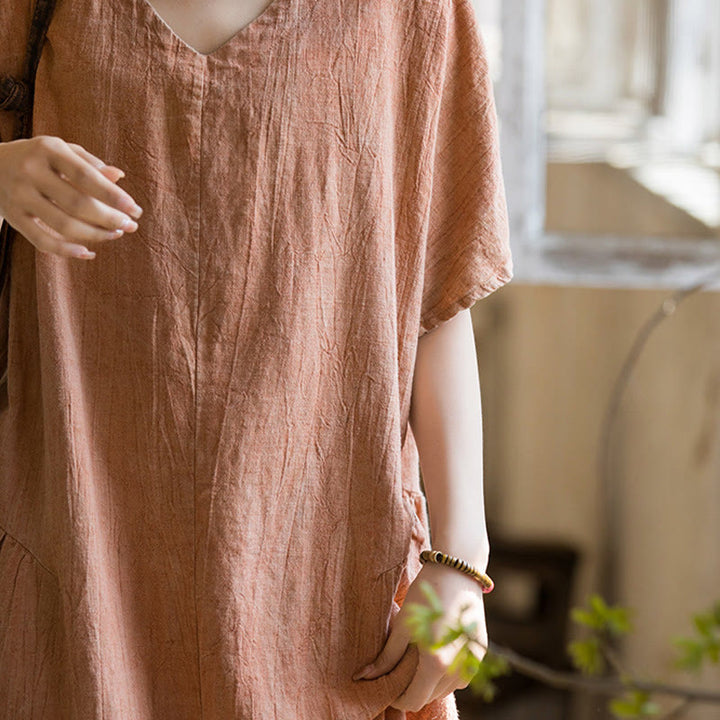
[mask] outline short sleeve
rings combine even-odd
[[[424,334],[511,280],[513,272],[504,184],[501,169],[497,118],[485,47],[474,12],[471,0],[445,0],[448,10],[439,78],[439,100],[432,143],[432,177],[428,229],[425,241],[425,258],[419,335]]]

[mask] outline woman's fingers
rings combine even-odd
[[[121,169],[111,165],[107,165],[99,158],[91,153],[79,144],[73,143],[68,143],[69,147],[91,164],[107,177],[114,183],[126,175]]]
[[[30,216],[42,217],[45,225],[51,228],[60,236],[66,240],[77,240],[81,242],[110,240],[120,237],[123,233],[122,229],[112,230],[88,224],[68,214],[44,196],[35,190],[31,190],[30,195],[26,201],[26,211]]]
[[[111,182],[116,183],[117,181],[125,176],[124,172],[118,168],[114,166],[109,166],[107,165],[101,168],[100,167],[100,172],[108,178]]]
[[[81,245],[68,242],[45,224],[40,218],[23,213],[18,221],[14,223],[17,230],[41,252],[56,254],[65,257],[71,257],[85,259],[91,259],[95,257],[95,253],[91,253],[88,249]]]
[[[137,229],[137,224],[130,216],[140,217],[142,212],[130,195],[116,184],[124,173],[120,169],[105,165],[101,160],[77,144],[65,142],[62,138],[50,135],[39,135],[0,144],[0,211],[5,219],[41,251],[66,256],[77,256],[85,250],[86,256],[93,257],[84,248],[84,243],[111,240]]]
[[[397,709],[406,711],[417,712],[430,702],[436,697],[435,690],[438,684],[438,671],[434,664],[422,662],[423,654],[422,655],[415,674],[411,682],[405,690],[390,706]],[[447,679],[443,674],[440,681],[445,683]]]
[[[390,671],[394,668],[404,655],[409,643],[409,634],[401,623],[396,621],[394,625],[391,629],[385,645],[380,653],[372,663],[359,671],[353,677],[354,680],[365,679],[374,679]]]
[[[70,148],[66,142],[49,135],[45,140],[48,161],[52,169],[63,177],[79,190],[99,200],[109,206],[137,218],[141,215],[142,211],[129,194],[106,177],[96,167]]]
[[[390,705],[394,708],[407,711],[416,712],[432,701],[446,696],[455,690],[467,687],[469,683],[461,677],[459,671],[449,673],[433,659],[430,663],[426,661],[426,654],[421,654],[421,658],[415,675],[412,681],[401,695]]]
[[[83,146],[76,143],[68,142],[67,144],[69,148],[79,155],[88,162],[99,170],[101,170],[105,167],[110,167],[102,160],[90,152],[85,148]]]
[[[436,686],[433,692],[433,699],[445,697],[456,690],[467,688],[469,684],[468,681],[461,677],[459,673],[454,673],[451,675],[442,677]]]
[[[105,205],[95,198],[81,192],[63,179],[49,168],[37,169],[34,179],[36,188],[51,206],[59,208],[62,212],[52,212],[47,215],[46,223],[65,236],[84,241],[117,238],[118,234],[108,235],[107,231],[119,229],[123,231],[132,232],[138,225],[123,212]],[[126,226],[122,224],[127,221],[132,223]],[[35,215],[42,214],[33,210]],[[40,204],[36,199],[36,206]],[[44,204],[43,209],[48,207]]]
[[[450,643],[433,650],[420,648],[418,666],[412,681],[402,694],[392,703],[392,707],[402,710],[416,712],[430,702],[468,684],[462,677],[459,669],[450,669],[464,641],[463,637],[458,637]]]

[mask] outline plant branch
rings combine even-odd
[[[685,715],[686,711],[691,707],[693,701],[688,699],[683,699],[676,707],[663,717],[662,720],[677,720]]]
[[[553,687],[568,689],[578,689],[608,695],[617,695],[625,692],[627,686],[618,680],[583,677],[575,673],[554,670],[538,662],[522,656],[510,649],[496,644],[491,641],[489,645],[489,652],[505,659],[513,668],[526,675]],[[649,681],[633,680],[632,687],[661,695],[668,695],[699,703],[720,703],[720,693],[706,690]]]
[[[624,668],[622,663],[618,655],[614,650],[607,642],[603,642],[601,646],[601,650],[608,662],[615,670],[618,675],[631,677],[635,675]]]
[[[633,371],[643,350],[655,329],[667,318],[674,314],[681,302],[696,293],[700,292],[717,280],[719,274],[717,266],[700,281],[675,291],[663,301],[641,327],[637,333],[614,384],[606,409],[601,429],[597,461],[598,489],[600,493],[601,525],[604,530],[601,546],[603,550],[600,562],[600,574],[599,583],[604,589],[605,596],[611,603],[616,601],[616,581],[617,565],[622,546],[621,528],[616,507],[619,500],[618,478],[611,470],[611,449],[613,432],[617,421],[622,400],[629,383]]]

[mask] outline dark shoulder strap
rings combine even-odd
[[[17,78],[7,75],[0,75],[0,109],[12,111],[19,113],[21,121],[16,126],[15,139],[28,136],[31,130],[32,116],[32,100],[36,73],[45,38],[55,7],[57,0],[36,0],[26,51],[23,74],[22,78]]]
[[[7,110],[17,112],[19,121],[15,123],[14,139],[29,137],[32,129],[32,116],[35,76],[45,38],[57,0],[36,0],[26,51],[24,70],[22,79],[0,74],[0,110]],[[9,400],[7,383],[8,369],[10,271],[11,246],[15,233],[9,224],[4,219],[0,224],[0,410],[7,408]]]

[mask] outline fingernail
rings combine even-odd
[[[73,253],[77,258],[86,259],[92,259],[96,257],[96,253],[90,251],[85,248],[81,248],[83,249],[73,251]]]
[[[129,231],[134,231],[138,229],[138,224],[129,218],[124,218],[121,224],[122,229]]]
[[[123,197],[121,201],[121,209],[137,219],[141,216],[143,211],[141,207],[128,197]]]
[[[364,667],[353,676],[353,680],[359,680],[364,678],[372,672],[373,668],[372,664],[371,664]]]

